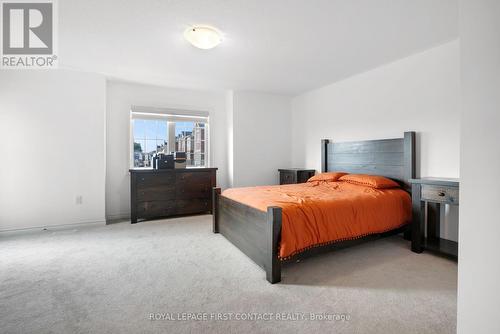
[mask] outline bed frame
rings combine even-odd
[[[213,233],[220,233],[256,263],[265,270],[267,280],[271,283],[278,283],[281,279],[281,266],[283,262],[292,262],[322,252],[345,247],[364,241],[395,233],[408,232],[408,228],[398,229],[382,234],[372,235],[354,240],[342,241],[324,246],[315,247],[294,256],[284,261],[278,259],[282,217],[282,209],[278,207],[268,207],[266,212],[260,211],[241,203],[222,196],[220,188],[213,188]],[[404,138],[335,143],[325,139],[321,141],[321,172],[340,171],[355,173],[381,175],[390,178],[398,182],[406,191],[411,192],[411,187],[408,180],[415,177],[415,132],[404,132]]]

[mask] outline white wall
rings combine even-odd
[[[417,132],[417,175],[428,176],[459,177],[459,129],[460,119],[458,102],[459,98],[459,41],[453,41],[443,45],[313,91],[295,97],[292,102],[292,161],[294,165],[320,169],[320,140],[324,138],[342,141],[401,137],[404,131],[413,130]],[[444,237],[457,240],[457,209],[452,208],[443,223],[442,233]]]
[[[106,144],[107,150],[106,167],[106,217],[110,220],[126,218],[130,216],[130,181],[129,177],[130,159],[129,133],[130,125],[130,110],[132,105],[162,108],[177,108],[189,110],[209,111],[210,120],[210,165],[219,168],[217,175],[217,184],[222,187],[227,187],[227,137],[226,96],[224,92],[215,92],[188,90],[110,81],[107,86],[107,133]]]
[[[228,187],[233,187],[234,183],[234,156],[233,154],[234,150],[233,121],[234,107],[233,109],[234,101],[234,91],[226,91],[226,122],[227,126],[226,130],[227,138],[227,156],[227,161]]]
[[[500,333],[500,291],[498,287],[500,280],[500,222],[498,209],[500,201],[500,147],[500,36],[500,2],[493,0],[460,0],[461,73],[462,95],[461,158],[460,223],[458,286],[458,333]]]
[[[51,71],[0,71],[0,230],[4,230],[92,222],[104,222],[105,137],[105,78],[101,75],[76,72],[49,70]],[[82,196],[82,205],[76,205],[76,196]]]
[[[46,71],[3,71],[0,80],[0,154],[2,166],[0,170],[0,230],[92,222],[128,218],[130,210],[129,173],[130,164],[129,137],[130,106],[134,105],[208,111],[210,115],[211,166],[219,167],[217,184],[223,188],[229,187],[228,171],[231,167],[235,176],[235,185],[276,184],[277,168],[290,166],[290,98],[259,93],[187,90],[112,81],[106,82],[104,76],[74,71]],[[84,197],[81,205],[76,204],[76,196]]]
[[[228,153],[233,157],[232,164],[232,186],[236,187],[278,184],[278,168],[290,167],[291,133],[290,135],[291,119],[290,111],[291,107],[291,98],[287,96],[250,92],[235,91],[228,101],[233,103],[229,111],[229,118],[232,122],[232,151]]]

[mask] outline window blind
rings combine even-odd
[[[195,122],[208,122],[209,117],[209,113],[207,111],[191,110],[176,109],[164,108],[144,107],[140,106],[131,106],[131,119],[153,119],[164,118],[168,121],[182,121],[186,122],[190,121]]]

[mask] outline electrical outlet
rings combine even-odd
[[[83,203],[83,197],[82,195],[78,195],[77,197],[76,195],[76,201],[75,199],[76,205],[82,205]]]

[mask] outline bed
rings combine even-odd
[[[222,193],[220,188],[213,188],[213,232],[221,234],[266,271],[266,279],[272,284],[281,281],[281,264],[288,262],[292,262],[318,253],[348,246],[387,235],[404,232],[407,236],[412,210],[409,195],[411,188],[407,181],[415,176],[415,132],[405,132],[403,138],[336,143],[326,140],[321,140],[321,172],[344,172],[354,174],[380,175],[397,182],[401,188],[385,189],[375,189],[366,186],[340,181],[328,182],[316,181],[295,185],[240,188],[228,189]]]

